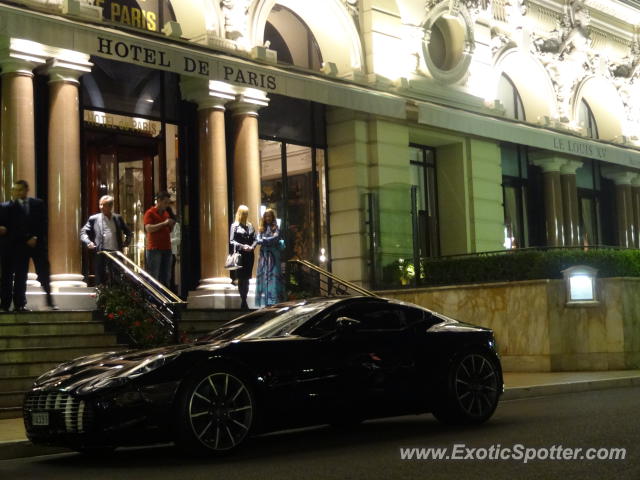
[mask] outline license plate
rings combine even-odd
[[[33,426],[48,426],[49,424],[49,413],[47,412],[32,412],[31,417],[31,422]]]

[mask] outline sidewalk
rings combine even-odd
[[[623,371],[569,372],[535,373],[504,373],[505,391],[502,397],[502,401],[557,394],[633,386],[640,386],[640,370],[627,370]],[[26,438],[23,422],[22,418],[0,420],[0,460],[51,454],[67,451],[61,448],[33,446]]]

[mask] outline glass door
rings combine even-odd
[[[135,138],[128,140],[133,145],[122,145],[122,139],[114,136],[91,139],[87,144],[87,189],[85,199],[86,217],[99,212],[99,199],[106,194],[114,197],[114,211],[121,215],[133,234],[130,246],[123,251],[132,260],[144,268],[145,235],[143,221],[144,212],[153,205],[154,185],[154,167],[158,162],[158,142],[135,142]],[[93,275],[92,256],[85,255],[86,274]]]
[[[153,177],[155,152],[148,148],[132,147],[119,147],[117,151],[117,192],[115,206],[133,233],[133,238],[130,245],[125,252],[129,258],[139,265],[144,266],[145,234],[143,220],[145,211],[153,205]]]

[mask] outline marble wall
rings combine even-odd
[[[456,286],[377,292],[383,296],[418,304],[460,320],[488,327],[494,330],[505,371],[553,371],[614,370],[640,368],[640,297],[637,293],[640,286],[640,278],[609,278],[598,280],[599,303],[595,305],[566,305],[566,291],[564,280],[547,280]]]

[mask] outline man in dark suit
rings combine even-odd
[[[89,250],[94,252],[105,251],[121,251],[123,247],[128,246],[132,237],[132,233],[120,215],[113,212],[114,200],[112,196],[106,195],[100,198],[99,203],[100,213],[91,216],[81,230],[80,239],[87,246]],[[105,275],[105,260],[103,255],[96,255],[95,260],[95,271],[96,285],[102,284],[106,280]]]
[[[2,297],[0,303],[0,308],[8,310],[12,301],[16,312],[29,311],[26,307],[26,288],[29,260],[32,258],[38,279],[46,294],[47,305],[52,309],[56,309],[51,295],[47,237],[48,229],[47,211],[44,202],[40,199],[28,197],[29,185],[25,180],[17,180],[12,187],[12,201],[8,203],[8,244],[2,271]]]

